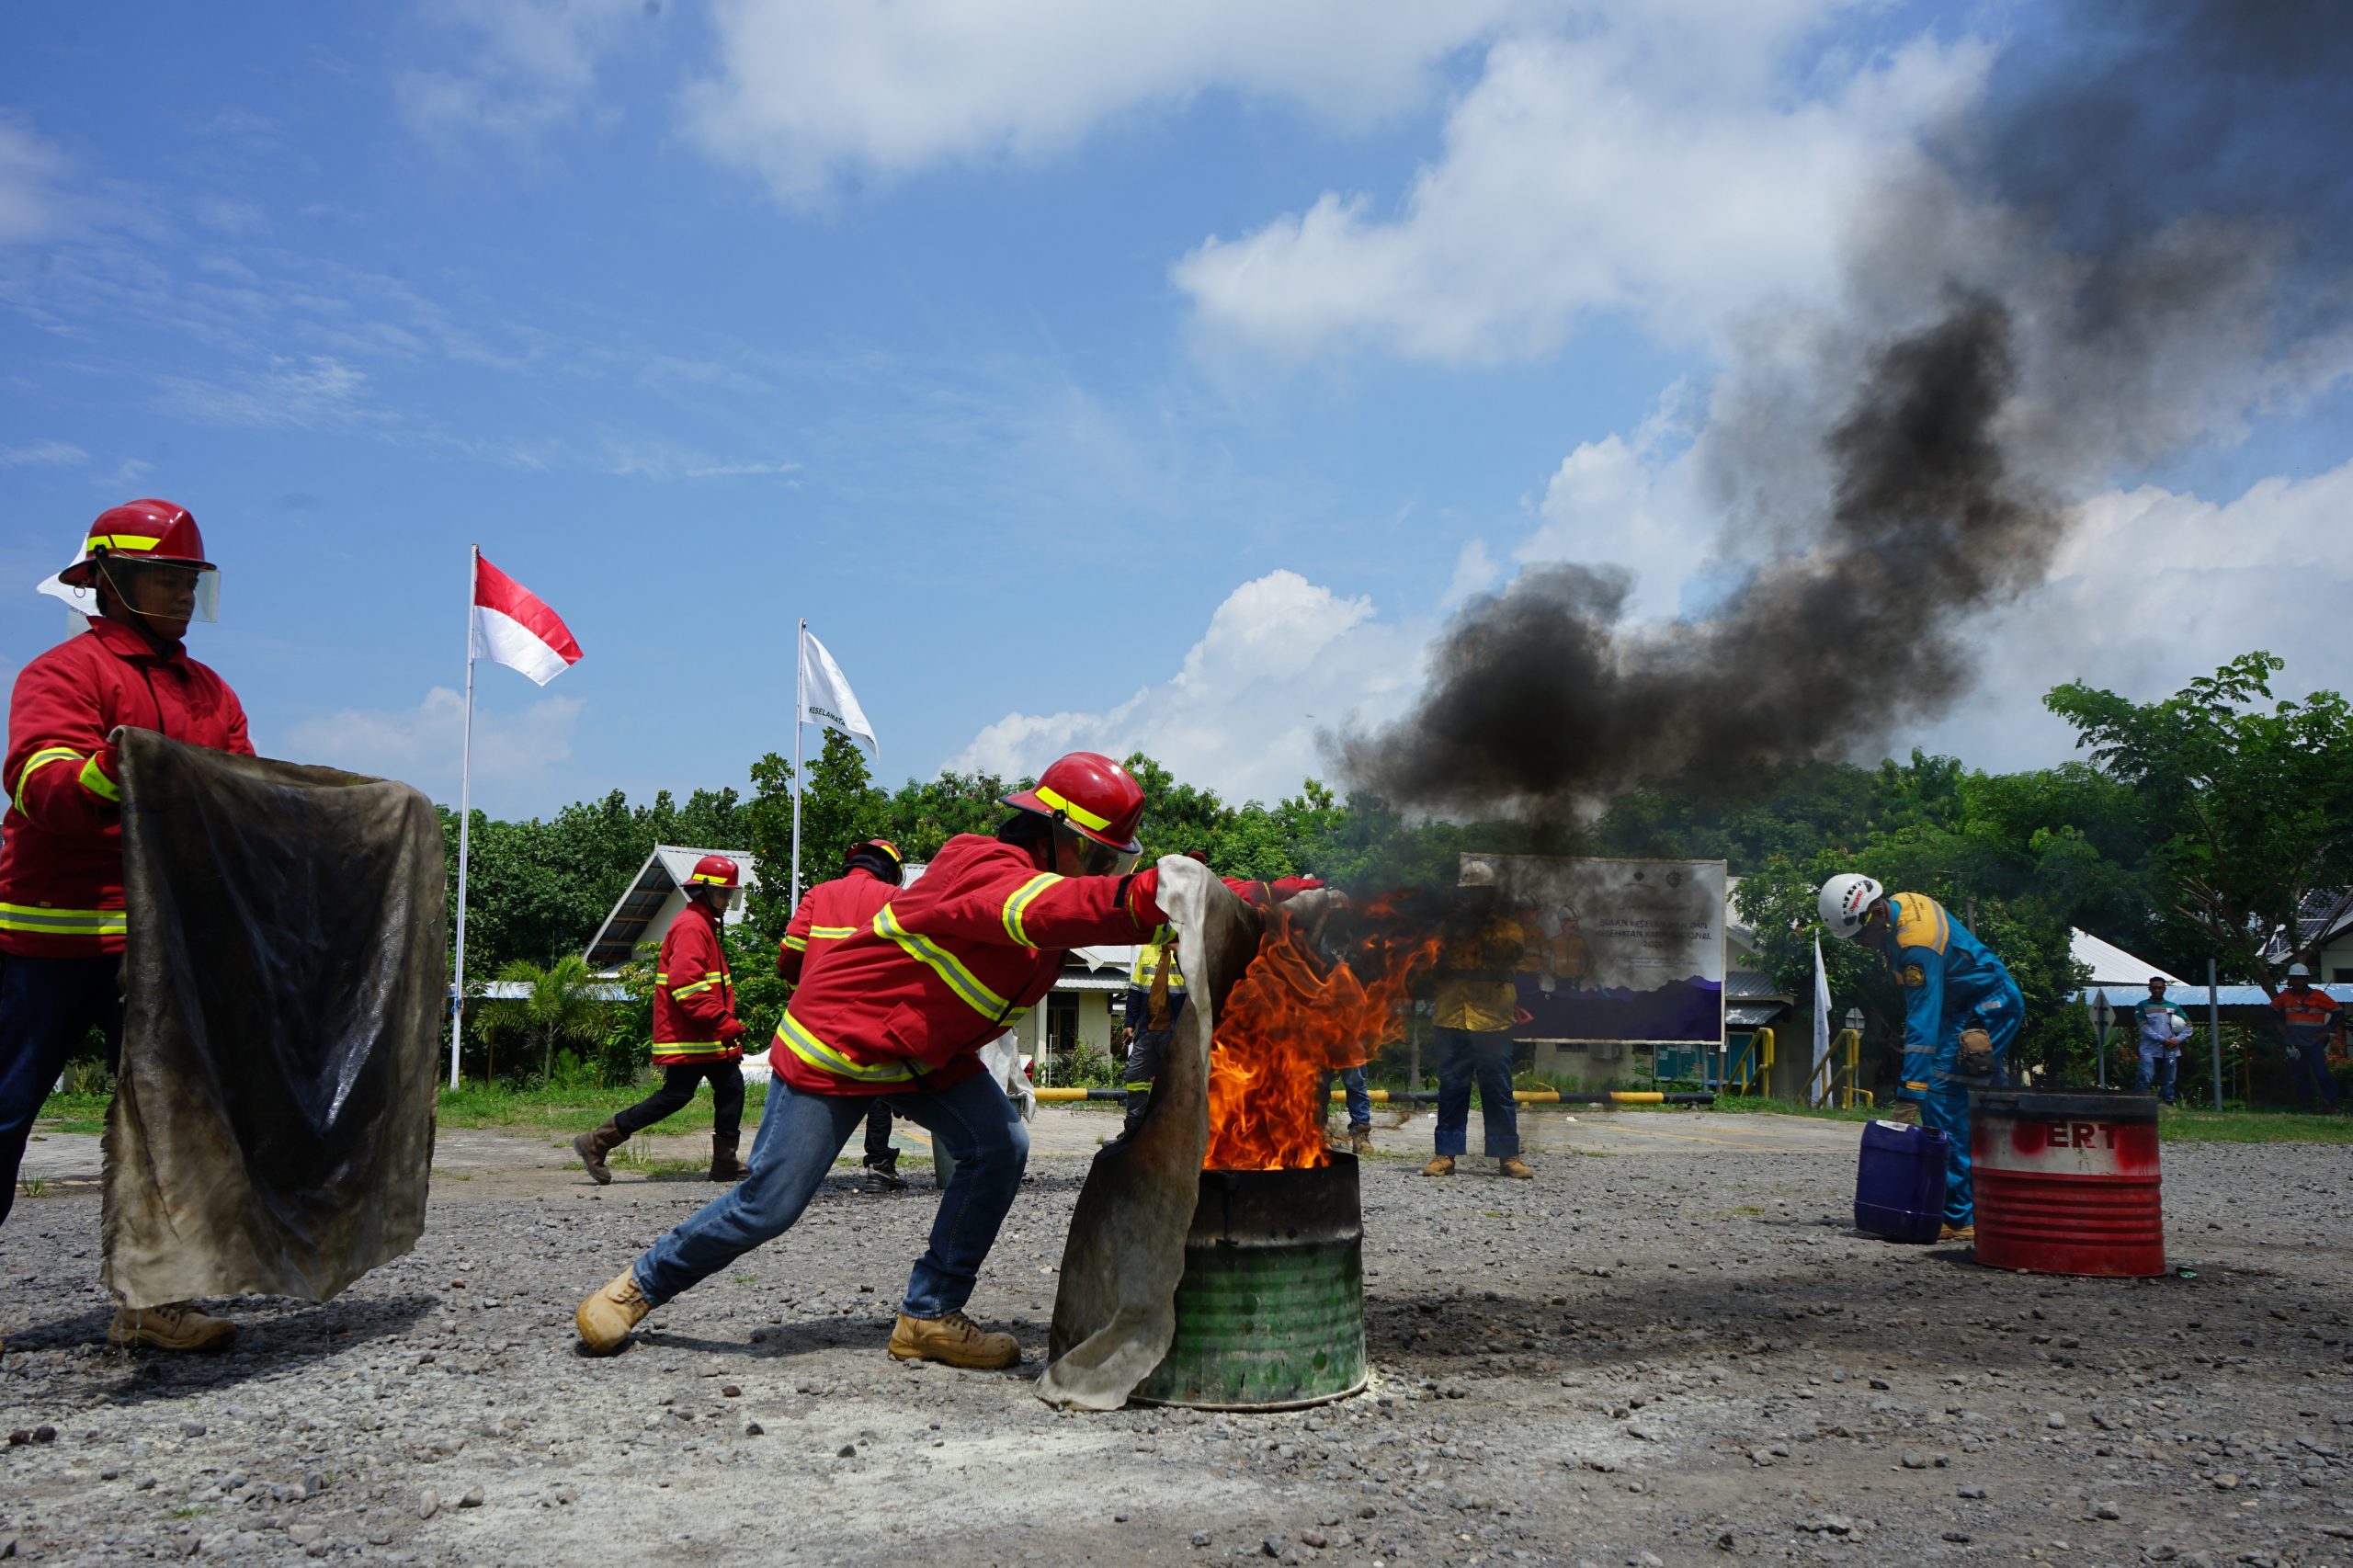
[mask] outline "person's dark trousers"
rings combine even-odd
[[[1434,1153],[1456,1157],[1466,1153],[1469,1106],[1474,1081],[1482,1101],[1484,1155],[1499,1159],[1520,1153],[1512,1082],[1512,1041],[1508,1031],[1478,1031],[1441,1027],[1434,1032],[1439,1057],[1439,1094]]]
[[[119,954],[79,958],[33,958],[10,955],[0,960],[0,1221],[5,1221],[12,1206],[21,1162],[33,1121],[70,1057],[94,1027],[105,1031],[109,1069],[118,1064],[122,1020]]]
[[[699,1085],[708,1077],[713,1090],[713,1135],[725,1140],[738,1137],[745,1090],[739,1065],[732,1061],[685,1064],[665,1067],[663,1085],[644,1099],[614,1116],[614,1124],[624,1135],[632,1135],[678,1111],[691,1101]]]
[[[2333,1108],[2338,1102],[2338,1091],[2326,1060],[2325,1043],[2317,1045],[2302,1045],[2288,1064],[2300,1108],[2312,1104],[2316,1096],[2323,1103]]]
[[[863,1165],[887,1172],[894,1170],[897,1155],[891,1143],[892,1117],[889,1107],[878,1101],[865,1122]]]
[[[1142,995],[1147,1001],[1137,1006],[1132,1015],[1137,1020],[1124,1068],[1125,1112],[1121,1136],[1135,1131],[1150,1103],[1152,1088],[1160,1073],[1176,1020],[1180,1016],[1185,1001],[1184,993],[1173,993],[1168,999],[1169,1028],[1152,1028],[1147,1024],[1148,993],[1130,991],[1131,1000]]]

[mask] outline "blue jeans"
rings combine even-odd
[[[634,1264],[634,1278],[650,1304],[665,1302],[758,1245],[781,1234],[797,1221],[850,1137],[878,1104],[877,1096],[823,1095],[793,1088],[780,1075],[772,1081],[744,1180],[656,1242]],[[901,1310],[911,1317],[935,1319],[963,1307],[1018,1187],[1030,1146],[1028,1131],[1003,1090],[986,1074],[976,1074],[945,1089],[894,1092],[879,1101],[927,1131],[954,1162],[953,1174],[941,1198],[926,1251],[915,1266]]]
[[[2297,1054],[2288,1060],[2289,1074],[2295,1090],[2300,1108],[2311,1104],[2316,1095],[2329,1105],[2335,1105],[2339,1097],[2336,1083],[2326,1061],[2326,1044],[2325,1040],[2318,1044],[2303,1044],[2296,1047]]]
[[[1439,1056],[1439,1095],[1434,1152],[1443,1156],[1466,1153],[1469,1106],[1474,1079],[1482,1100],[1483,1153],[1499,1159],[1520,1153],[1511,1073],[1512,1042],[1507,1031],[1492,1032],[1439,1027],[1435,1032]]]
[[[12,1208],[21,1162],[33,1121],[70,1056],[94,1026],[105,1031],[110,1069],[118,1060],[122,1022],[119,954],[82,958],[36,958],[9,955],[0,960],[0,1221]]]
[[[1371,1124],[1371,1102],[1368,1088],[1365,1066],[1360,1065],[1340,1071],[1339,1079],[1345,1090],[1349,1126],[1352,1131],[1368,1131]]]
[[[2145,1092],[2155,1083],[2164,1105],[2175,1104],[2179,1059],[2178,1051],[2168,1050],[2153,1042],[2142,1042],[2139,1046],[2139,1068],[2134,1087],[2136,1092]]]

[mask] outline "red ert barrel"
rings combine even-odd
[[[1982,1265],[2024,1271],[2086,1276],[2149,1277],[2165,1273],[2159,1168],[2158,1101],[2151,1095],[2033,1092],[1996,1088],[1971,1094],[1975,1256]]]

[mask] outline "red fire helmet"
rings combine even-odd
[[[885,881],[896,885],[902,883],[904,872],[904,858],[892,842],[878,837],[853,844],[844,856],[845,871],[862,858],[879,863],[878,873]]]
[[[1124,767],[1106,756],[1079,751],[1058,759],[1044,771],[1034,788],[1004,796],[1000,803],[1063,822],[1090,839],[1128,855],[1141,853],[1136,833],[1146,801],[1142,788]]]
[[[200,570],[211,570],[199,527],[187,508],[164,499],[145,498],[126,503],[103,512],[91,525],[85,540],[82,558],[59,574],[61,581],[79,587],[94,584],[97,561],[100,556],[186,565]]]
[[[730,858],[714,854],[703,856],[698,862],[688,881],[688,892],[699,886],[716,888],[722,891],[733,891],[741,885],[740,869],[736,861]]]

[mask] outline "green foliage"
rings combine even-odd
[[[2226,971],[2275,991],[2275,967],[2302,953],[2268,959],[2266,949],[2277,932],[2294,938],[2298,908],[2306,896],[2353,882],[2353,709],[2335,691],[2318,691],[2303,702],[2272,699],[2269,682],[2284,663],[2266,652],[2240,656],[2163,701],[2137,705],[2111,692],[2071,682],[2050,692],[2046,706],[2071,723],[2101,772],[2128,791],[2154,848],[2153,868],[2157,917],[2174,931],[2179,948],[2216,953]]]
[[[1124,1083],[1123,1062],[1089,1044],[1080,1043],[1074,1047],[1056,1051],[1051,1069],[1055,1087],[1119,1087]]]
[[[597,994],[602,984],[579,954],[570,952],[543,967],[526,960],[512,960],[502,966],[496,978],[502,983],[529,987],[522,997],[484,1000],[478,1008],[479,1028],[494,1040],[514,1043],[539,1051],[540,1080],[553,1083],[558,1051],[593,1050],[600,1046],[608,1032],[607,1006]]]

